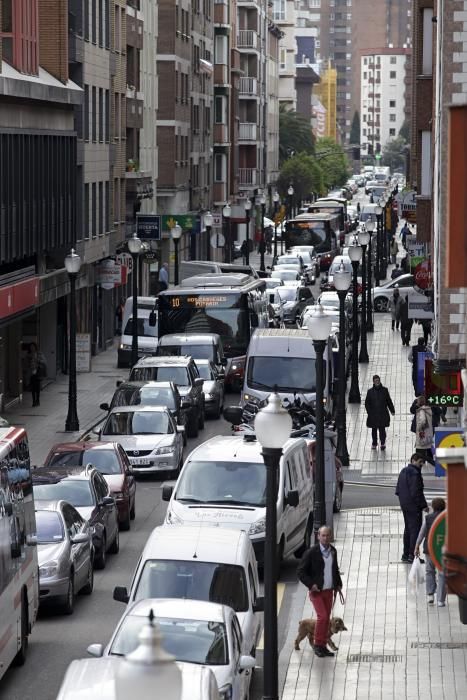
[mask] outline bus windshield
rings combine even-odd
[[[321,220],[319,219],[307,218],[303,214],[304,218],[298,218],[291,220],[286,223],[286,243],[287,247],[299,245],[313,245],[317,253],[325,253],[331,251],[336,245],[336,236],[335,232],[339,227],[338,216],[331,220],[325,219]],[[330,221],[333,222],[334,229],[330,224]]]

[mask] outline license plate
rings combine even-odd
[[[130,456],[130,462],[135,465],[148,465],[150,464],[150,460],[145,458],[131,458]]]

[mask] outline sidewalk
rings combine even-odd
[[[460,700],[466,697],[467,659],[467,627],[459,622],[457,597],[448,595],[446,607],[427,606],[424,584],[416,597],[408,590],[407,579],[410,567],[400,562],[403,526],[403,519],[399,510],[390,508],[369,508],[344,512],[335,517],[336,544],[344,583],[345,607],[337,603],[333,614],[343,617],[348,630],[332,638],[339,650],[334,658],[322,659],[315,656],[307,640],[302,640],[300,652],[292,647],[299,619],[315,616],[303,586],[299,586],[292,614],[297,624],[292,623],[286,644],[281,655],[281,664],[288,665],[282,700],[357,700],[364,698],[374,700],[444,700]]]

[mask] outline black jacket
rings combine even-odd
[[[399,475],[395,493],[399,498],[400,505],[402,510],[414,512],[420,512],[428,507],[424,494],[424,485],[423,478],[421,474],[421,468],[410,463],[402,469]]]
[[[416,345],[412,346],[411,350],[412,364],[412,375],[413,381],[416,381],[418,372],[418,354],[427,350],[425,345],[420,345],[417,343]]]
[[[374,386],[368,390],[365,401],[365,408],[368,414],[367,421],[367,427],[371,428],[388,427],[390,424],[390,411],[394,416],[395,410],[388,389],[380,384],[379,388]]]
[[[300,581],[310,590],[315,583],[320,591],[324,584],[324,561],[319,544],[315,544],[309,549],[303,555],[297,570],[297,574]],[[334,590],[342,587],[342,582],[337,560],[337,550],[330,544],[333,557],[332,567],[333,587]]]

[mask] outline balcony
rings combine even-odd
[[[257,141],[257,123],[250,123],[239,123],[239,141]]]
[[[238,172],[239,176],[239,186],[257,186],[259,179],[259,174],[257,168],[239,168]]]
[[[126,16],[126,42],[127,46],[131,46],[138,50],[142,50],[143,46],[144,23],[141,13],[131,6],[127,5]]]
[[[126,124],[127,128],[143,129],[143,118],[144,100],[140,99],[136,97],[127,97],[126,102]],[[140,94],[136,92],[136,96]]]
[[[214,64],[214,86],[225,86],[229,85],[230,81],[229,76],[229,66],[224,64]]]
[[[214,146],[228,146],[230,142],[229,137],[229,129],[228,125],[222,124],[214,124]]]
[[[256,97],[258,94],[258,83],[257,78],[249,77],[240,77],[240,83],[239,90],[240,96],[249,96]]]
[[[128,161],[127,168],[125,173],[126,185],[126,193],[127,199],[141,200],[147,198],[151,198],[154,191],[152,173],[149,171],[145,171],[139,170],[136,162]]]
[[[239,30],[237,40],[237,49],[252,49],[257,50],[258,46],[258,35],[256,31],[252,30]]]
[[[229,8],[229,4],[228,0],[221,0],[223,1],[216,0],[214,6],[214,24],[218,26],[222,26],[230,28]]]

